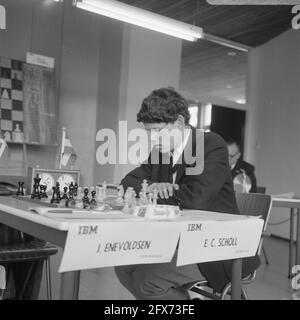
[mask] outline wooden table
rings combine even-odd
[[[290,208],[290,230],[289,253],[289,263],[288,276],[292,278],[292,269],[294,265],[300,265],[300,242],[299,244],[300,238],[300,198],[282,198],[272,196],[272,207]],[[295,223],[297,224],[296,233],[296,251],[294,255],[294,229]],[[296,216],[296,221],[294,220]]]
[[[29,211],[29,207],[41,206],[37,204],[10,197],[0,197],[0,222],[11,227],[38,238],[52,243],[64,249],[66,241],[69,225],[68,221],[61,222]],[[60,300],[69,300],[78,299],[80,276],[80,271],[75,271],[73,272],[66,272],[61,274]],[[232,275],[232,291],[231,298],[236,300],[241,299],[241,285],[242,263],[242,259],[238,258],[233,260]]]

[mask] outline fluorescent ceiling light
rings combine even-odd
[[[172,36],[191,41],[196,41],[203,37],[203,29],[189,24],[154,13],[113,0],[73,0],[74,5],[82,9],[92,12],[135,25]]]

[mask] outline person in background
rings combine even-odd
[[[236,141],[230,138],[227,142],[230,170],[231,168],[232,177],[235,187],[240,183],[244,183],[246,187],[245,192],[257,193],[257,182],[255,174],[255,167],[251,164],[243,160],[241,150],[240,144]]]

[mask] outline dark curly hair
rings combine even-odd
[[[167,88],[163,88],[156,90],[152,91],[150,95],[145,98],[142,103],[141,108],[137,115],[137,121],[145,123],[174,123],[177,119],[179,115],[183,116],[185,120],[185,124],[188,125],[190,118],[190,114],[188,109],[188,105],[185,99],[178,93],[175,90]]]

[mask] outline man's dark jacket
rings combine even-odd
[[[232,175],[232,179],[234,179],[237,175],[242,173],[244,171],[246,175],[250,178],[251,184],[251,188],[249,192],[254,193],[258,192],[257,191],[257,184],[255,175],[254,170],[255,172],[255,167],[249,163],[245,161],[240,158],[237,162],[233,169],[231,171]]]
[[[234,193],[231,173],[229,168],[227,147],[223,139],[218,135],[214,133],[204,133],[204,169],[202,173],[197,175],[187,175],[185,169],[194,165],[189,161],[184,161],[187,159],[183,154],[181,164],[176,165],[177,169],[176,182],[179,186],[179,189],[174,196],[168,199],[158,200],[162,204],[178,205],[184,209],[192,209],[205,210],[233,214],[239,214]],[[125,189],[132,186],[138,194],[140,192],[143,179],[147,179],[148,184],[156,182],[170,182],[170,166],[166,164],[151,164],[149,158],[148,162],[135,169],[125,176],[121,183]],[[221,292],[225,285],[231,281],[231,274],[232,260],[212,262],[198,264],[198,267],[209,283],[217,292]],[[246,276],[258,268],[260,262],[258,257],[252,257],[243,259],[243,276]],[[196,134],[196,129],[193,128],[189,140],[194,155],[196,155],[196,146],[199,141]],[[186,146],[184,153],[188,154]],[[195,246],[194,250],[198,250]]]

